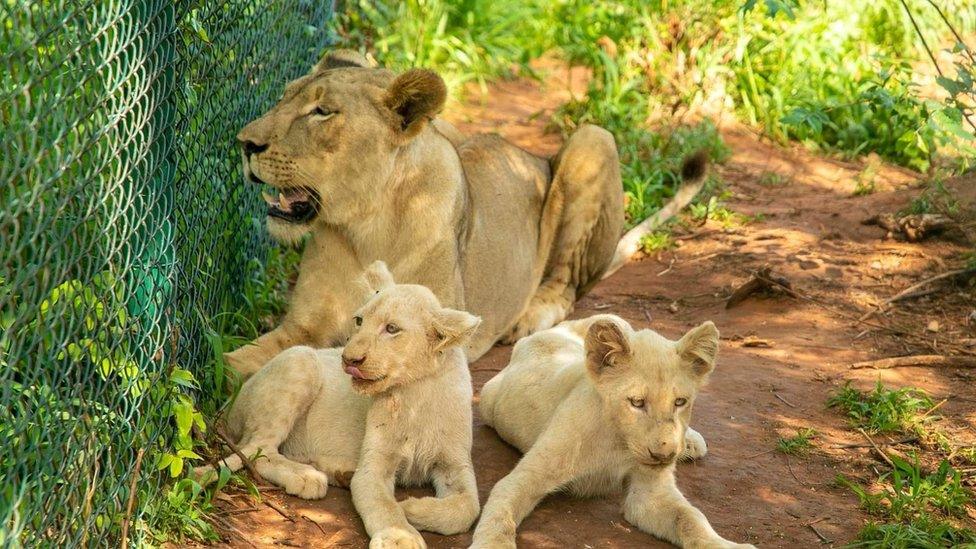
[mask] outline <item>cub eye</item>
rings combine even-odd
[[[677,398],[674,403],[675,407],[680,407],[684,406],[687,402],[688,401],[684,398]]]
[[[385,326],[385,331],[390,334],[396,334],[400,332],[401,328],[394,324],[390,323]]]
[[[354,319],[355,326],[359,327],[362,325],[363,319],[361,316],[355,316]]]
[[[313,112],[314,115],[325,117],[330,116],[336,113],[320,106],[317,106]]]
[[[637,409],[645,409],[645,400],[642,398],[627,398],[631,406]]]

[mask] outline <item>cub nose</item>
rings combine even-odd
[[[366,358],[365,355],[357,358],[353,358],[343,354],[342,359],[344,365],[353,367],[357,367],[357,368],[363,364]]]
[[[268,149],[268,144],[259,144],[249,140],[245,140],[241,141],[241,145],[246,156],[250,157],[249,156],[260,153]]]
[[[674,459],[676,455],[674,451],[666,454],[664,453],[659,453],[649,450],[648,449],[648,454],[652,460],[661,463],[668,463]]]

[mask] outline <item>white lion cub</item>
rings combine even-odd
[[[418,529],[451,535],[469,530],[478,514],[479,504],[472,460],[472,387],[463,348],[481,320],[465,312],[443,308],[430,290],[419,285],[396,285],[383,262],[375,262],[363,276],[374,294],[355,315],[356,331],[344,349],[316,349],[295,346],[279,354],[244,384],[227,417],[228,430],[244,455],[258,455],[254,463],[257,472],[289,493],[304,498],[320,498],[326,494],[329,476],[356,470],[350,485],[354,504],[371,538],[370,548],[426,548]],[[394,485],[412,485],[433,482],[437,497],[409,498],[399,503],[394,496]],[[242,462],[235,454],[224,460],[231,469],[240,469]],[[197,474],[213,476],[206,467]]]
[[[482,388],[480,410],[483,420],[494,428],[502,438],[526,453],[512,472],[493,487],[474,535],[472,548],[515,548],[516,527],[546,495],[563,488],[579,496],[601,495],[628,487],[623,509],[625,518],[642,530],[686,548],[752,548],[726,540],[715,532],[703,514],[689,503],[678,490],[674,478],[676,460],[703,456],[707,450],[702,436],[688,427],[696,392],[714,368],[720,334],[709,321],[687,332],[679,341],[671,341],[650,330],[634,331],[627,322],[613,315],[599,315],[583,320],[565,322],[517,342],[509,365]]]

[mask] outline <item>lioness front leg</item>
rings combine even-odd
[[[674,477],[674,465],[664,467],[640,467],[633,472],[630,481],[630,486],[622,509],[626,519],[643,531],[676,544],[686,549],[755,549],[753,545],[735,543],[725,539],[715,532],[702,512],[690,504],[677,488]]]
[[[400,502],[408,521],[418,529],[430,531],[445,535],[451,535],[467,531],[478,516],[479,506],[475,475],[470,460],[457,460],[453,463],[436,466],[432,474],[437,497],[409,498]]]
[[[580,468],[577,458],[581,453],[580,447],[573,448],[573,441],[562,441],[555,431],[551,430],[544,433],[522,458],[510,474],[499,481],[492,490],[486,503],[480,520],[475,530],[471,548],[483,549],[516,548],[516,532],[519,525],[544,497],[576,477]]]
[[[511,344],[524,336],[549,328],[562,321],[573,309],[576,299],[598,281],[611,261],[623,227],[623,198],[619,168],[619,159],[613,135],[598,126],[584,125],[569,138],[553,162],[553,178],[545,203],[540,224],[541,257],[537,259],[544,268],[540,285],[516,322],[502,340]]]

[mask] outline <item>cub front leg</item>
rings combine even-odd
[[[623,508],[625,518],[643,531],[687,549],[756,549],[753,545],[735,543],[725,539],[715,532],[702,512],[690,504],[677,488],[674,477],[674,465],[663,467],[640,467],[631,474],[630,484]]]
[[[578,457],[582,452],[579,442],[564,442],[550,429],[541,435],[539,440],[519,462],[511,473],[498,482],[491,491],[474,534],[471,548],[485,549],[516,548],[516,531],[519,525],[544,497],[578,476]]]
[[[437,497],[408,498],[399,503],[405,514],[408,521],[418,529],[435,532],[444,535],[450,535],[466,532],[477,518],[480,508],[474,471],[470,460],[461,460],[436,466],[431,474]]]

